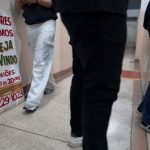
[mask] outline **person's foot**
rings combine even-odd
[[[38,106],[34,108],[30,109],[24,106],[23,109],[23,114],[29,114],[33,113],[37,110]]]
[[[150,124],[148,124],[142,121],[141,126],[146,132],[150,133]]]
[[[45,94],[49,94],[53,92],[54,90],[54,88],[50,89],[51,88],[45,88],[44,93]]]
[[[72,148],[77,148],[82,146],[83,137],[81,137],[83,136],[79,137],[74,134],[71,134],[70,138],[68,142],[68,145]]]

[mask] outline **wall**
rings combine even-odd
[[[58,18],[57,22],[56,33],[55,48],[55,52],[53,68],[53,73],[56,73],[71,67],[72,61],[72,54],[71,47],[68,43],[70,40],[67,32],[64,26],[61,21],[60,16],[58,13]]]
[[[141,5],[140,14],[138,20],[138,28],[136,44],[136,49],[135,58],[139,60],[140,64],[140,69],[142,80],[141,79],[142,83],[142,88],[143,92],[144,92],[147,86],[147,84],[149,80],[149,62],[150,46],[149,48],[150,44],[149,37],[147,32],[143,27],[144,15],[147,5],[149,1],[150,0],[142,0]]]

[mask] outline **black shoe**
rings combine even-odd
[[[53,92],[54,91],[54,87],[53,89],[45,88],[44,93],[45,94],[49,94]]]
[[[24,112],[23,110],[23,114],[29,114],[33,113],[37,110],[38,106],[36,107],[32,110],[28,109],[29,108],[23,107]]]

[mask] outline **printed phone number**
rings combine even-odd
[[[23,90],[18,90],[20,91],[17,91],[9,95],[2,98],[0,98],[0,108],[5,106],[9,104],[10,102],[14,102],[18,100],[24,96]]]

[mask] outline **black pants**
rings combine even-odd
[[[122,63],[123,55],[125,46],[126,36],[126,17],[122,15],[107,13],[98,13],[65,13],[61,14],[62,20],[67,29],[70,36],[71,41],[73,50],[73,78],[72,80],[70,97],[71,103],[71,124],[72,132],[76,133],[78,136],[83,135],[83,150],[108,150],[106,134],[107,130],[113,102],[117,99],[117,95],[119,88],[120,82],[120,78]]]

